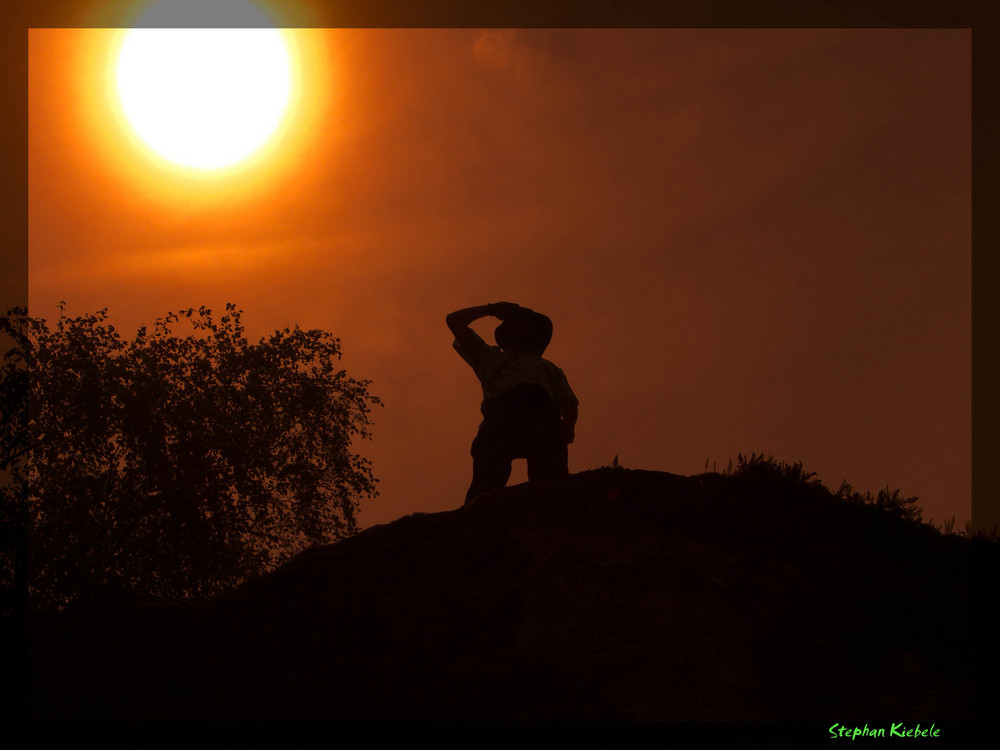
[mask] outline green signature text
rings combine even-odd
[[[834,738],[849,738],[853,740],[859,737],[899,737],[903,738],[924,737],[940,737],[941,730],[932,723],[929,728],[924,728],[919,723],[914,726],[907,727],[904,722],[890,724],[889,728],[882,727],[870,728],[866,723],[863,728],[846,726],[838,723],[833,724],[829,729],[829,737]]]

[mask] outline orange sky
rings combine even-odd
[[[236,301],[252,339],[284,326],[320,327],[342,338],[348,373],[369,380],[386,405],[375,413],[374,442],[359,447],[373,460],[382,493],[361,514],[364,525],[460,506],[471,473],[469,446],[478,422],[479,384],[453,349],[443,316],[453,309],[502,299],[547,312],[556,328],[547,356],[563,368],[582,403],[570,471],[610,464],[691,474],[752,451],[802,463],[834,490],[843,478],[862,491],[889,486],[920,497],[925,519],[969,518],[971,503],[971,33],[967,30],[385,30],[303,31],[307,86],[301,118],[267,161],[235,177],[201,182],[164,170],[135,149],[110,116],[100,83],[104,31],[32,30],[29,36],[29,300],[32,314],[52,318],[63,298],[72,316],[105,307],[126,336],[170,310]]]

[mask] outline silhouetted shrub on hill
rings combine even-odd
[[[730,461],[724,473],[744,479],[756,484],[798,484],[808,488],[821,489],[823,493],[831,492],[837,497],[852,503],[877,507],[905,519],[916,522],[922,521],[923,509],[917,505],[918,498],[905,496],[900,489],[891,490],[887,486],[874,495],[870,492],[860,493],[844,480],[836,492],[831,491],[823,485],[814,472],[805,471],[801,462],[788,463],[777,459],[772,455],[758,455],[754,452],[748,457],[738,453],[736,466]]]
[[[255,344],[247,341],[237,308],[230,303],[217,323],[206,307],[170,313],[126,342],[106,320],[106,310],[72,319],[61,312],[54,329],[17,307],[0,317],[0,331],[13,342],[0,370],[0,466],[11,478],[3,487],[4,513],[31,533],[30,582],[34,606],[59,606],[89,590],[110,588],[147,595],[178,597],[205,596],[264,572],[306,547],[335,541],[356,532],[359,498],[376,494],[370,462],[350,452],[352,438],[368,438],[369,411],[379,400],[368,393],[369,382],[354,380],[335,364],[341,355],[339,340],[323,330],[284,329]],[[189,320],[193,330],[186,336],[174,335],[172,325]],[[11,558],[8,579],[21,562]]]
[[[780,461],[769,455],[765,458],[763,454],[759,455],[753,453],[747,458],[742,453],[737,456],[737,465],[731,472],[734,476],[746,478],[752,480],[773,479],[806,485],[821,485],[815,473],[805,471],[801,462],[797,462],[790,464]]]

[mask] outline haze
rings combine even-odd
[[[122,135],[103,97],[104,30],[36,29],[29,33],[29,296],[31,314],[54,319],[61,298],[74,316],[106,307],[125,336],[170,310],[237,302],[251,339],[290,325],[329,330],[342,339],[347,373],[368,380],[387,406],[375,413],[374,442],[357,446],[372,459],[382,494],[361,512],[364,525],[460,506],[471,473],[469,447],[479,420],[479,383],[451,347],[443,316],[468,305],[511,300],[549,314],[556,328],[547,356],[564,369],[581,403],[570,459],[571,472],[611,464],[692,475],[754,451],[803,464],[834,490],[844,478],[860,491],[894,487],[920,497],[925,519],[966,521],[971,513],[971,33],[967,30],[354,30],[301,32],[304,84],[299,123],[266,158],[224,178],[199,180],[156,167]]]

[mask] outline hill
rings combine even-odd
[[[608,468],[492,492],[455,511],[413,515],[368,530],[337,544],[308,550],[268,575],[209,602],[108,600],[35,620],[32,629],[30,703],[34,719],[295,719],[794,721],[857,723],[969,721],[973,715],[972,565],[997,566],[997,545],[940,533],[876,507],[848,502],[815,483],[790,480],[778,474],[740,477],[712,473],[689,477],[657,472]]]

